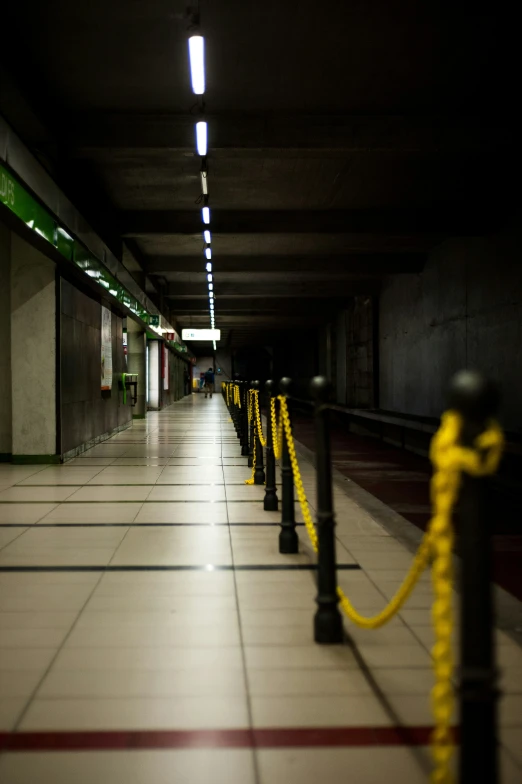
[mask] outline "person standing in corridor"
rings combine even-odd
[[[205,374],[205,399],[209,394],[211,400],[214,390],[214,371],[211,366]]]

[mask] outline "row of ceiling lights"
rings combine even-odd
[[[197,152],[201,159],[201,190],[203,202],[202,213],[204,248],[208,288],[210,318],[211,328],[215,329],[215,305],[211,239],[209,198],[207,157],[208,147],[208,127],[206,121],[198,121],[195,127]],[[205,92],[205,44],[203,36],[199,34],[189,36],[189,54],[192,89],[195,95],[200,96],[200,111],[205,110],[202,97]],[[216,345],[214,340],[214,350]]]

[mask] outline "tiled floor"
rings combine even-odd
[[[249,473],[223,401],[194,396],[155,414],[62,466],[0,466],[0,729],[11,748],[0,757],[1,784],[161,784],[165,782],[264,784],[324,783],[390,784],[428,782],[427,728],[431,723],[429,692],[432,684],[429,576],[425,575],[405,609],[383,629],[373,632],[349,628],[355,646],[316,646],[312,637],[315,591],[312,553],[300,525],[301,554],[287,557],[278,553],[279,514],[262,511],[263,488],[244,485]],[[368,614],[380,609],[398,586],[412,555],[364,510],[336,488],[339,582],[357,607]],[[522,781],[522,651],[499,632],[499,658],[506,695],[501,703],[502,783]],[[302,460],[302,472],[309,499],[315,500],[315,469]],[[401,725],[410,728],[411,744],[395,728]]]

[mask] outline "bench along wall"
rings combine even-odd
[[[393,276],[386,279],[380,298],[379,315],[380,409],[437,417],[447,406],[448,379],[458,370],[466,367],[479,369],[500,383],[502,391],[502,417],[504,426],[511,431],[522,432],[522,268],[519,262],[519,237],[514,232],[495,237],[449,241],[432,252],[422,274]]]

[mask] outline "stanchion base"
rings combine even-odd
[[[299,551],[299,541],[295,528],[289,527],[287,528],[282,528],[279,535],[279,554],[297,554]]]
[[[267,490],[265,494],[264,499],[263,505],[264,511],[278,511],[278,498],[275,490]]]
[[[263,470],[258,470],[256,469],[254,476],[254,485],[264,485],[265,483],[265,474]]]
[[[323,644],[341,644],[344,640],[344,630],[341,616],[337,606],[331,608],[323,607],[318,609],[314,618],[314,639],[316,643]]]

